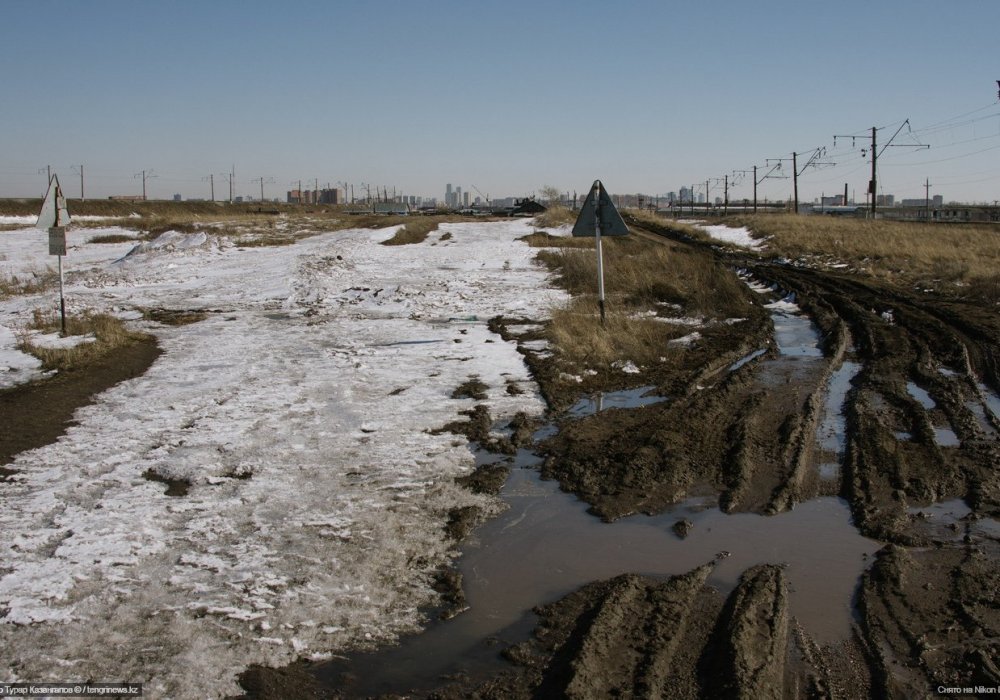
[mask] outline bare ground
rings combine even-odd
[[[765,343],[772,330],[760,305],[747,301],[747,323],[717,328],[680,363],[633,379],[657,385],[670,402],[561,422],[559,433],[545,444],[545,474],[590,503],[595,514],[609,521],[634,512],[659,512],[691,494],[716,494],[723,510],[777,513],[823,493],[835,493],[849,501],[859,531],[886,543],[858,584],[854,638],[836,647],[819,646],[788,616],[788,584],[780,566],[770,564],[749,568],[728,598],[705,585],[711,564],[665,581],[630,575],[593,583],[537,611],[540,621],[531,639],[503,651],[511,666],[485,683],[443,684],[431,698],[753,697],[921,697],[934,695],[936,687],[1000,687],[1000,539],[995,520],[1000,514],[1000,423],[982,410],[982,386],[1000,392],[1000,320],[995,306],[892,285],[875,279],[773,263],[717,250],[718,265],[743,269],[792,293],[822,330],[825,361],[783,381],[761,381],[761,372],[774,350],[730,372],[733,361]],[[143,371],[159,355],[154,343],[146,341],[85,373],[72,373],[0,393],[0,466],[18,452],[51,442],[63,432],[75,409],[101,390]],[[846,442],[842,473],[832,482],[819,479],[815,469],[821,458],[812,439],[825,380],[846,356],[862,365],[845,400]],[[249,668],[242,678],[248,697],[341,697],[340,691],[317,684],[306,663],[279,669]],[[543,356],[524,351],[552,406],[566,406],[574,401]],[[491,417],[475,411],[445,429],[485,440]],[[936,522],[931,505],[960,498],[970,512],[957,522]],[[493,490],[503,481],[503,467],[466,478],[468,488]],[[453,512],[447,526],[456,539],[463,537],[478,514]],[[944,425],[958,437],[955,445],[941,444],[935,434]],[[508,445],[491,445],[500,452],[523,443],[528,426]],[[913,385],[927,393],[933,407],[913,395]],[[504,319],[496,319],[493,328],[506,334]],[[441,586],[443,596],[454,594],[455,584]]]

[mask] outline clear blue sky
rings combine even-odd
[[[254,178],[265,178],[267,197],[282,197],[293,181],[365,183],[442,199],[446,182],[498,196],[529,194],[545,185],[582,193],[596,177],[614,192],[662,193],[703,182],[715,179],[822,146],[838,165],[805,171],[799,180],[802,200],[842,191],[845,183],[863,201],[869,168],[860,152],[875,125],[881,145],[906,118],[910,119],[895,143],[928,143],[932,149],[889,148],[879,156],[880,191],[902,197],[923,197],[925,177],[944,199],[1000,200],[1000,3],[995,0],[893,0],[678,2],[507,1],[258,2],[209,0],[163,2],[4,0],[0,28],[0,196],[40,196],[46,182],[38,170],[52,164],[70,197],[79,195],[79,179],[71,167],[84,165],[87,197],[142,193],[136,173],[151,169],[150,197],[208,197],[207,175],[214,174],[217,198],[229,189],[220,176],[235,164],[237,194],[260,194]],[[782,199],[791,194],[791,179],[762,181],[759,196]],[[730,192],[731,198],[752,197],[750,178]],[[833,134],[866,135],[852,145]]]

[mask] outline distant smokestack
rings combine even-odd
[[[845,206],[848,204],[848,185],[849,184],[845,183],[844,194],[843,202]]]

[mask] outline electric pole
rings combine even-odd
[[[144,170],[134,175],[133,179],[141,179],[142,183],[142,197],[143,201],[147,201],[147,186],[146,184],[147,180],[157,177],[152,169],[148,170]]]
[[[48,165],[39,169],[38,172],[40,174],[44,171],[46,174],[46,188],[42,195],[43,200],[47,193],[49,187],[51,183],[51,167],[52,166]]]
[[[233,196],[234,174],[234,167],[232,173],[221,173],[220,176],[227,180],[229,185],[229,203],[232,204],[233,202]]]
[[[253,179],[251,182],[260,182],[260,188],[261,194],[260,201],[263,202],[264,200],[264,185],[269,184],[274,182],[274,178],[266,178],[266,180],[263,176],[258,178]]]
[[[799,202],[797,180],[798,182],[797,157],[797,152],[792,152],[793,174],[793,185],[794,207],[794,213],[799,214]]]
[[[214,192],[214,173],[200,179],[203,181],[209,181],[210,183],[211,201],[214,202],[215,201]]]
[[[923,149],[931,148],[927,144],[893,144],[892,142],[905,126],[909,129],[909,120],[906,119],[882,148],[880,152],[877,147],[877,135],[878,127],[871,127],[871,178],[867,187],[871,197],[870,206],[871,217],[875,219],[877,211],[877,157],[890,146]],[[856,135],[834,135],[834,147],[838,138],[852,138],[852,144],[856,138],[863,138]],[[864,148],[861,155],[865,153]]]
[[[929,178],[925,178],[925,217],[929,223],[930,220],[930,208],[929,189],[930,187]]]
[[[877,147],[876,142],[877,128],[873,126],[871,132],[871,178],[869,184],[869,190],[871,198],[871,213],[872,219],[876,219],[877,203],[876,195],[877,187],[877,172],[876,168],[877,156]]]
[[[79,164],[80,186],[80,197],[81,201],[85,201],[84,190],[84,166]],[[72,170],[76,171],[77,166],[72,166]]]

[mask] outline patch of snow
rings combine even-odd
[[[35,357],[22,352],[18,348],[18,340],[13,331],[6,327],[0,325],[0,389],[5,389],[44,376],[41,369],[42,363]]]
[[[678,338],[673,339],[667,342],[670,345],[677,345],[687,347],[702,338],[701,334],[697,331]]]
[[[0,215],[0,225],[24,225],[33,226],[38,220],[38,215]]]
[[[92,334],[88,334],[81,336],[71,336],[63,337],[56,333],[43,333],[35,331],[27,334],[28,339],[31,344],[37,347],[47,349],[57,349],[61,350],[70,349],[79,345],[88,343],[95,342],[97,338]]]
[[[219,243],[213,235],[172,233],[123,258],[131,244],[83,245],[65,257],[68,301],[74,309],[115,312],[146,307],[225,310],[186,326],[148,325],[164,352],[145,375],[120,383],[77,412],[65,435],[53,444],[18,455],[10,466],[17,474],[0,485],[0,612],[0,655],[11,682],[51,679],[51,669],[70,659],[78,676],[145,678],[150,696],[184,698],[223,697],[239,693],[234,677],[250,663],[282,665],[304,654],[323,655],[355,643],[386,642],[421,626],[420,608],[434,600],[433,572],[455,554],[443,530],[446,512],[472,504],[494,513],[500,501],[459,488],[453,479],[474,469],[474,459],[461,438],[430,431],[452,421],[469,402],[450,396],[473,373],[491,389],[485,402],[494,418],[542,414],[546,406],[536,392],[507,395],[507,381],[534,386],[518,349],[478,323],[432,323],[432,319],[507,316],[541,319],[568,299],[533,262],[535,251],[518,239],[533,231],[528,221],[515,221],[446,224],[456,234],[448,246],[381,246],[393,229],[356,229],[319,234],[289,246],[240,249]],[[13,297],[0,301],[0,363],[15,363],[13,327],[24,327],[34,309],[52,302],[51,294]],[[0,236],[0,250],[19,270],[48,256],[43,233],[14,231]],[[172,497],[146,473],[189,481],[188,496]]]
[[[703,231],[710,237],[716,240],[754,250],[761,250],[763,247],[763,241],[753,238],[749,229],[744,227],[736,228],[723,225],[711,225],[700,222],[692,224]]]
[[[654,320],[674,325],[694,327],[704,327],[706,323],[705,319],[700,317],[656,317]]]
[[[612,368],[616,369],[627,374],[638,374],[642,371],[630,360],[626,361],[616,361],[612,363]]]

